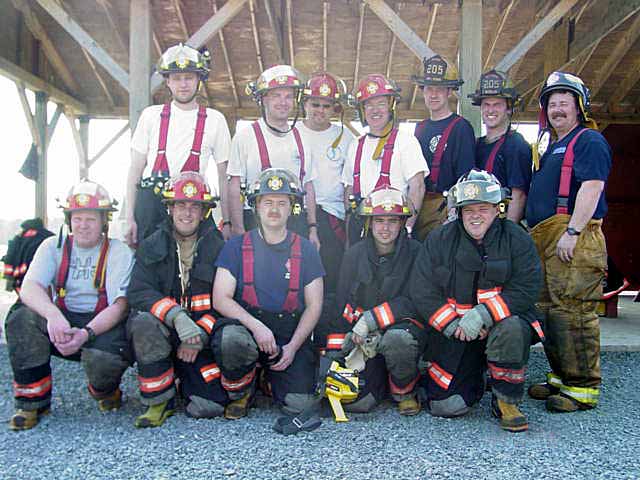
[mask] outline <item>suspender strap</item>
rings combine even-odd
[[[453,130],[454,126],[463,118],[458,116],[448,124],[441,137],[438,142],[433,158],[432,163],[430,177],[431,175],[431,181],[434,186],[437,185],[440,169],[441,162],[449,137]]]
[[[152,171],[152,177],[158,177],[160,176],[165,177],[169,176],[169,169],[166,157],[166,149],[171,108],[170,103],[165,103],[161,113],[161,118],[157,153],[155,162]]]
[[[499,139],[499,140],[495,142],[484,168],[484,170],[490,173],[493,173],[494,164],[498,152],[504,143],[509,132],[508,132]]]
[[[283,309],[289,313],[294,312],[298,309],[298,296],[300,288],[301,258],[302,260],[301,247],[301,240],[299,235],[292,233],[292,238],[290,254],[290,269],[288,293],[283,306]]]
[[[261,166],[261,170],[264,171],[272,166],[270,161],[265,139],[258,121],[254,121],[252,125],[258,146]],[[298,129],[293,126],[292,131],[297,146],[300,159],[300,166],[299,177],[301,186],[302,186],[305,173],[305,156],[302,141]]]
[[[98,298],[94,313],[96,314],[105,309],[108,305],[106,287],[106,263],[109,246],[109,240],[106,236],[102,245],[94,278],[94,285],[98,292]]]
[[[71,252],[73,241],[72,235],[69,235],[64,239],[61,263],[56,276],[55,293],[56,291],[56,304],[61,310],[66,310],[66,305],[64,299],[66,295],[65,287],[68,276]]]
[[[189,171],[196,172],[200,172],[200,161],[201,147],[207,115],[205,106],[200,105],[198,109],[197,119],[194,137],[191,151],[189,156],[182,168],[181,172]]]
[[[390,186],[390,175],[391,161],[396,138],[397,137],[398,129],[394,128],[390,133],[388,138],[383,148],[382,160],[380,174],[375,186],[375,188],[386,186]],[[355,157],[354,172],[354,180],[353,191],[354,195],[359,196],[361,193],[360,177],[362,156],[366,135],[364,135],[359,139]]]
[[[569,143],[566,149],[561,168],[561,173],[558,193],[556,213],[559,214],[568,214],[568,201],[570,193],[571,180],[575,155],[574,154],[574,147],[579,137],[588,130],[588,128],[584,128],[575,135]]]
[[[335,235],[338,240],[344,244],[346,241],[346,232],[344,226],[344,222],[338,218],[331,214],[327,212],[327,216],[329,224]]]
[[[254,283],[254,250],[249,231],[243,235],[242,248],[242,263],[243,267],[242,276],[243,283],[242,300],[250,306],[258,308],[258,301]]]
[[[427,119],[424,120],[416,124],[414,132],[414,136],[419,140],[425,127],[427,120]]]

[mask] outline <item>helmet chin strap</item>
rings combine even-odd
[[[266,117],[266,113],[262,102],[260,102],[261,111],[263,120],[267,126],[267,127],[276,132],[284,135],[292,131],[294,128],[299,118],[300,110],[299,103],[296,107],[296,113],[293,122],[290,127],[286,130],[281,130],[271,125],[268,121]]]

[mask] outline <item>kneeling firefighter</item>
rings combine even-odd
[[[159,228],[139,245],[128,295],[132,310],[127,326],[127,333],[133,347],[138,366],[138,377],[142,403],[148,407],[146,412],[135,420],[135,427],[158,427],[175,412],[176,378],[180,379],[180,391],[186,403],[186,415],[198,418],[208,418],[222,415],[228,398],[220,383],[220,371],[208,346],[209,338],[216,320],[211,303],[211,294],[215,272],[214,264],[223,243],[212,222],[205,221],[214,203],[209,187],[202,176],[195,172],[183,172],[169,181],[163,190],[163,201],[167,207],[169,216]]]

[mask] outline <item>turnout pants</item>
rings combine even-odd
[[[250,331],[237,320],[222,318],[216,322],[212,335],[211,346],[221,370],[221,383],[231,399],[240,399],[248,392],[254,392],[258,367],[262,366],[275,403],[296,412],[300,412],[310,404],[316,387],[317,359],[311,342],[308,338],[297,352],[292,363],[283,371],[270,370],[268,357],[260,351]],[[252,315],[260,320],[273,332],[277,345],[281,347],[289,342],[298,324],[299,314],[282,313],[278,314],[260,311],[251,311]]]
[[[469,342],[462,342],[455,339],[448,339],[438,332],[430,330],[427,342],[427,373],[423,380],[430,412],[436,416],[450,417],[464,415],[484,394],[487,368],[489,373],[489,381],[493,394],[507,403],[516,404],[520,402],[524,394],[524,386],[530,346],[538,338],[529,323],[517,316],[511,316],[500,321],[492,327],[486,339]]]
[[[337,286],[340,268],[345,249],[346,237],[345,222],[327,212],[318,206],[316,212],[316,216],[318,227],[318,235],[321,243],[320,254],[322,262],[326,272],[324,279],[324,287],[325,297],[329,294],[335,294]]]
[[[446,200],[440,192],[426,192],[423,201],[414,229],[413,238],[423,241],[431,231],[443,224],[448,214],[446,206],[447,206]]]
[[[131,342],[138,368],[138,378],[141,395],[141,402],[145,405],[155,405],[173,398],[176,393],[175,380],[179,378],[181,395],[190,402],[194,396],[223,405],[227,404],[229,400],[220,382],[221,372],[208,345],[201,350],[193,363],[184,362],[175,356],[181,342],[175,330],[167,327],[153,315],[147,312],[136,312],[131,315],[127,323],[127,334]]]
[[[588,407],[593,407],[597,405],[601,380],[600,367],[600,335],[597,302],[601,299],[607,261],[605,240],[601,228],[602,220],[591,220],[578,238],[572,261],[564,264],[556,254],[557,242],[567,229],[570,215],[557,214],[535,226],[530,232],[541,258],[545,280],[539,305],[545,316],[545,352],[552,370],[550,381],[565,394]]]
[[[153,233],[157,227],[167,216],[166,206],[162,204],[160,195],[155,193],[153,186],[145,187],[138,186],[136,194],[136,202],[134,212],[134,216],[137,226],[138,245],[147,237]]]
[[[47,320],[24,305],[11,312],[6,321],[6,330],[9,355],[14,377],[14,396],[16,409],[33,410],[49,406],[51,402],[52,378],[50,363],[51,354],[70,360],[80,361],[87,377],[89,394],[98,400],[108,397],[118,388],[122,375],[130,364],[124,324],[119,324],[110,330],[96,337],[95,341],[84,347],[77,353],[68,357],[62,356],[49,339],[47,328]],[[93,319],[94,313],[79,313],[63,310],[63,314],[72,327],[82,328]]]

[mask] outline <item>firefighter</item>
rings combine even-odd
[[[376,188],[386,186],[398,189],[406,196],[412,213],[405,225],[409,231],[413,228],[424,197],[424,176],[430,173],[417,141],[413,136],[398,129],[396,116],[397,104],[400,99],[400,90],[393,81],[380,74],[370,74],[359,80],[355,94],[355,105],[363,126],[369,126],[369,132],[350,145],[341,180],[345,186],[345,202],[355,214],[354,208]],[[362,220],[356,214],[349,218],[348,233],[349,243],[354,244],[362,238]]]
[[[298,233],[308,237],[316,247],[320,247],[316,216],[316,200],[313,182],[315,175],[311,155],[296,126],[300,110],[300,103],[304,82],[302,75],[289,65],[277,65],[264,71],[255,82],[251,82],[247,87],[247,93],[251,95],[261,109],[261,118],[235,134],[232,141],[230,162],[227,169],[232,220],[232,232],[236,235],[240,235],[256,227],[257,221],[249,204],[244,199],[243,191],[246,186],[252,185],[264,170],[274,167],[282,168],[294,173],[305,190],[305,202],[306,212],[294,211],[290,221],[290,227]],[[288,119],[296,108],[293,124],[289,126]]]
[[[108,237],[108,223],[115,204],[101,185],[88,181],[83,181],[72,188],[65,202],[62,206],[69,235],[47,238],[38,249],[23,281],[20,297],[23,304],[11,313],[6,320],[6,330],[9,355],[14,377],[14,394],[16,411],[9,421],[9,429],[24,430],[35,427],[41,416],[49,412],[51,403],[52,381],[50,362],[51,354],[72,360],[80,361],[87,377],[89,394],[97,400],[100,412],[120,409],[122,395],[119,386],[123,373],[130,364],[123,320],[128,309],[126,291],[133,263],[133,254],[124,243]]]
[[[350,247],[345,254],[338,286],[337,310],[329,323],[326,344],[326,354],[336,357],[348,367],[359,370],[364,386],[355,402],[344,405],[347,410],[357,412],[369,411],[390,393],[397,404],[401,415],[416,415],[420,410],[415,388],[419,377],[418,358],[424,346],[424,326],[416,320],[415,310],[409,296],[409,281],[411,269],[420,247],[418,242],[409,238],[404,227],[407,218],[412,217],[411,209],[400,190],[384,186],[372,191],[360,206],[360,214],[365,220],[365,228],[368,232],[364,240]],[[372,344],[369,349],[360,347],[367,343]]]
[[[180,392],[186,403],[186,415],[197,418],[211,418],[222,414],[228,397],[220,385],[220,371],[208,346],[209,337],[216,320],[211,304],[211,293],[215,272],[214,264],[223,244],[212,223],[205,221],[215,204],[205,179],[196,172],[182,172],[167,183],[163,192],[163,199],[168,211],[168,217],[155,232],[141,243],[137,251],[128,297],[133,310],[126,327],[138,367],[138,378],[142,404],[147,406],[146,412],[135,420],[135,427],[158,427],[175,412],[176,378],[180,380]]]
[[[178,44],[168,49],[159,59],[156,69],[163,77],[172,97],[171,101],[163,105],[153,105],[143,110],[131,139],[131,160],[127,180],[127,203],[126,219],[128,225],[126,235],[127,243],[133,247],[155,231],[156,227],[166,218],[166,209],[162,203],[162,189],[165,182],[172,176],[185,171],[194,171],[217,179],[223,220],[223,234],[227,239],[230,235],[226,173],[230,144],[229,130],[224,116],[218,111],[198,104],[197,95],[201,85],[207,80],[210,68],[210,58],[208,50],[202,53],[188,45]],[[215,163],[217,174],[211,171],[210,162]]]
[[[426,191],[416,228],[416,238],[423,240],[428,233],[446,221],[448,213],[442,193],[452,187],[458,178],[475,166],[475,135],[472,127],[467,120],[452,112],[448,100],[464,82],[459,76],[457,67],[438,55],[423,59],[424,76],[412,76],[413,81],[422,89],[426,107],[429,111],[429,117],[416,125],[414,133],[419,142],[431,173],[425,180]]]
[[[551,369],[546,382],[529,388],[529,395],[537,399],[546,399],[546,407],[552,412],[567,412],[594,408],[598,402],[600,381],[600,338],[597,304],[602,296],[602,288],[607,262],[606,247],[601,225],[607,210],[604,189],[612,164],[611,149],[603,136],[597,132],[595,122],[589,118],[589,91],[580,78],[566,72],[553,72],[547,79],[540,93],[540,122],[541,132],[534,156],[541,155],[540,161],[534,161],[534,172],[526,208],[526,219],[543,262],[545,283],[540,300],[540,305],[545,315],[547,338],[545,350]],[[550,144],[551,133],[555,139]]]
[[[429,411],[433,416],[452,417],[464,415],[480,400],[485,390],[485,370],[489,372],[489,385],[492,391],[492,413],[500,419],[501,428],[516,433],[528,429],[528,420],[517,407],[524,394],[525,372],[531,345],[543,337],[535,302],[539,293],[542,279],[541,266],[532,241],[526,232],[510,221],[498,217],[500,203],[503,199],[503,189],[493,174],[474,169],[458,180],[448,193],[450,205],[458,210],[458,219],[431,233],[427,238],[416,261],[410,281],[411,297],[418,312],[429,326],[426,351],[427,373],[424,383]]]
[[[486,135],[476,140],[476,167],[494,174],[501,184],[510,189],[510,197],[506,217],[516,223],[522,221],[528,191],[531,180],[532,161],[531,148],[521,134],[511,129],[511,125],[514,109],[520,101],[520,97],[504,73],[495,70],[491,70],[481,75],[477,90],[469,96],[473,105],[480,107],[482,118],[486,128]]]
[[[346,88],[343,83],[327,72],[320,72],[312,75],[307,82],[303,91],[302,101],[306,118],[299,128],[302,139],[309,148],[309,153],[313,158],[316,174],[313,184],[316,195],[316,220],[318,224],[318,235],[321,243],[320,254],[326,273],[324,280],[324,294],[328,304],[333,304],[333,297],[335,293],[346,240],[345,221],[344,188],[341,182],[341,175],[348,148],[354,138],[350,131],[344,129],[344,123],[339,126],[331,124],[332,115],[339,114],[343,116],[342,102],[346,97]]]
[[[302,200],[297,175],[283,169],[273,168],[262,172],[250,188],[248,200],[255,212],[259,227],[227,241],[217,261],[217,271],[213,291],[213,306],[224,318],[218,319],[214,328],[212,348],[221,370],[221,381],[231,400],[224,411],[227,419],[237,419],[246,415],[255,390],[257,365],[262,365],[264,376],[264,391],[271,391],[275,403],[289,413],[299,413],[312,404],[314,399],[316,360],[310,337],[320,316],[322,305],[324,272],[317,249],[305,238],[287,230],[287,221],[295,204]]]

